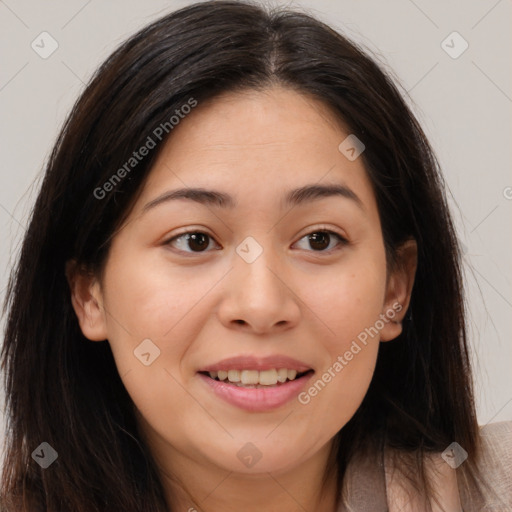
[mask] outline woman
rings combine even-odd
[[[459,252],[435,157],[421,129],[389,78],[354,44],[310,16],[286,11],[270,13],[255,5],[229,1],[198,3],[159,19],[128,40],[101,67],[75,105],[54,148],[8,292],[8,320],[3,356],[10,423],[2,485],[4,511],[72,511],[283,510],[478,510],[496,500],[503,508],[510,496],[495,496],[482,471],[486,453],[475,415],[466,337]],[[505,465],[495,473],[501,479]]]

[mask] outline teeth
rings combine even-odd
[[[294,380],[297,375],[297,370],[281,368],[261,371],[253,370],[222,370],[209,372],[210,377],[214,379],[217,378],[221,381],[227,381],[234,383],[238,383],[245,386],[260,385],[272,386],[278,383],[283,383],[289,380]]]
[[[246,385],[249,384],[258,384],[259,382],[259,372],[255,370],[242,370],[240,375],[242,384]]]
[[[240,373],[242,373],[238,370],[229,370],[227,373],[227,377],[230,382],[239,382],[241,381],[241,377]]]
[[[277,370],[273,369],[269,370],[267,370],[259,372],[259,384],[266,385],[273,385],[277,384]]]
[[[277,380],[282,383],[283,383],[287,380],[288,370],[283,368],[277,371]]]

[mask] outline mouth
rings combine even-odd
[[[291,369],[279,368],[278,369],[256,370],[249,369],[245,370],[234,370],[200,371],[196,373],[205,386],[208,393],[235,407],[251,412],[264,412],[279,408],[291,402],[293,398],[297,396],[315,373],[313,369],[300,372]]]
[[[289,382],[301,379],[305,376],[314,373],[312,369],[301,372],[296,372],[298,370],[283,368],[278,369],[260,370],[230,370],[208,371],[200,371],[199,373],[215,381],[238,387],[249,389],[262,389],[281,386]]]

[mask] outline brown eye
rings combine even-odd
[[[187,242],[189,247],[194,250],[197,249],[201,251],[205,250],[209,244],[208,235],[201,233],[194,233],[186,235]]]
[[[330,235],[325,232],[314,233],[309,235],[308,239],[309,239],[310,246],[316,250],[323,250],[329,246],[330,240]]]
[[[166,244],[172,245],[173,242],[179,242],[177,247],[180,251],[187,252],[205,252],[208,247],[211,238],[208,234],[201,232],[186,232],[188,233],[183,233],[169,240]]]
[[[302,238],[301,240],[307,239],[307,244],[316,252],[329,252],[334,249],[338,246],[342,246],[348,243],[347,240],[336,233],[326,230],[316,231],[309,234]],[[337,238],[339,242],[336,246],[329,248],[331,249],[325,250],[333,243],[333,238]]]

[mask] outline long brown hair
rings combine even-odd
[[[82,334],[71,304],[64,267],[71,258],[93,272],[101,272],[115,231],[133,203],[166,138],[102,198],[95,194],[146,140],[151,133],[192,97],[200,104],[227,90],[264,88],[275,82],[322,100],[367,147],[362,157],[376,194],[388,262],[392,266],[397,248],[405,239],[414,238],[418,245],[418,264],[414,287],[402,334],[395,341],[381,345],[374,377],[362,404],[337,438],[332,456],[340,485],[350,457],[376,440],[420,455],[416,460],[418,487],[432,491],[422,473],[422,453],[443,450],[455,439],[469,454],[467,469],[478,459],[478,436],[465,325],[460,252],[444,193],[444,185],[435,156],[422,130],[392,80],[366,52],[323,23],[306,14],[282,9],[269,10],[237,0],[197,3],[162,17],[127,40],[101,65],[71,111],[53,148],[17,264],[10,278],[4,311],[9,311],[1,361],[6,383],[8,426],[1,490],[5,511],[148,512],[169,510],[155,465],[137,430],[133,403],[118,374],[108,342],[90,343]],[[49,470],[42,469],[30,456],[42,441],[48,443],[60,454]]]

